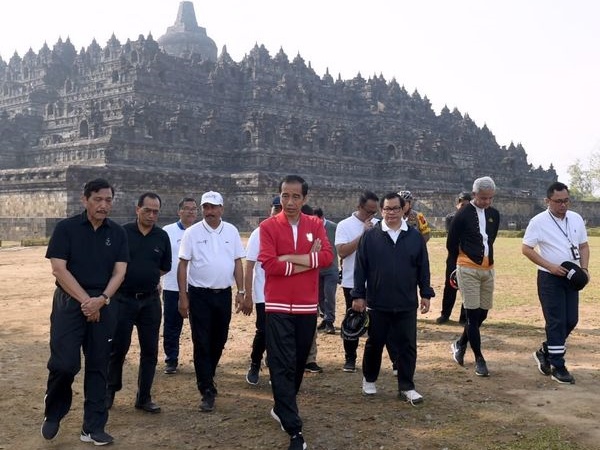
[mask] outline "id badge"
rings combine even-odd
[[[578,248],[574,246],[571,246],[571,252],[574,260],[579,260],[580,258],[580,253]]]

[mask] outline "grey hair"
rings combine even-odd
[[[474,193],[478,193],[483,190],[491,190],[495,191],[496,187],[495,183],[492,178],[488,176],[484,176],[484,177],[479,178],[474,181],[472,190]]]

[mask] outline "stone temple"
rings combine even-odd
[[[335,220],[345,217],[354,209],[358,193],[367,187],[380,195],[391,190],[410,189],[419,199],[418,207],[440,228],[457,192],[470,188],[474,178],[490,174],[499,187],[496,203],[503,214],[503,228],[510,223],[524,224],[540,207],[538,200],[557,175],[553,169],[532,168],[522,145],[499,146],[490,128],[477,126],[466,114],[446,108],[436,115],[427,97],[408,92],[395,80],[386,80],[382,75],[364,78],[359,74],[351,80],[334,79],[329,73],[319,76],[299,54],[291,59],[281,49],[272,56],[265,47],[256,45],[238,63],[231,58],[224,46],[218,55],[217,46],[197,22],[192,2],[181,2],[175,23],[157,41],[150,35],[121,43],[114,34],[103,47],[95,41],[78,51],[68,39],[21,56],[15,53],[7,62],[0,58],[0,240],[48,236],[58,220],[81,210],[80,195],[84,181],[101,176],[114,183],[117,193],[112,217],[122,222],[133,218],[135,201],[141,193],[152,189],[163,197],[163,222],[172,221],[178,199],[189,193],[197,197],[205,190],[218,190],[225,196],[225,219],[248,231],[264,216],[281,177],[292,172],[306,178],[311,187],[310,205],[323,207],[327,216]]]

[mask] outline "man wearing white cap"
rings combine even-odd
[[[231,286],[236,283],[237,293],[235,298],[236,312],[240,309],[244,299],[244,287],[242,259],[245,255],[241,239],[237,228],[221,219],[224,209],[222,196],[218,192],[210,191],[202,194],[201,203],[203,219],[185,230],[179,249],[179,263],[177,272],[179,289],[179,311],[184,318],[189,316],[194,352],[194,363],[198,388],[202,396],[200,410],[206,412],[213,411],[217,392],[214,380],[215,372],[227,339],[232,310],[231,297]]]

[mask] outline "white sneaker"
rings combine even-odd
[[[422,403],[424,399],[423,400],[423,396],[413,389],[414,390],[402,391],[400,392],[400,396],[408,402],[412,404],[414,406],[415,404]]]
[[[362,392],[366,395],[375,395],[377,391],[376,384],[375,382],[368,382],[363,376],[362,383]]]

